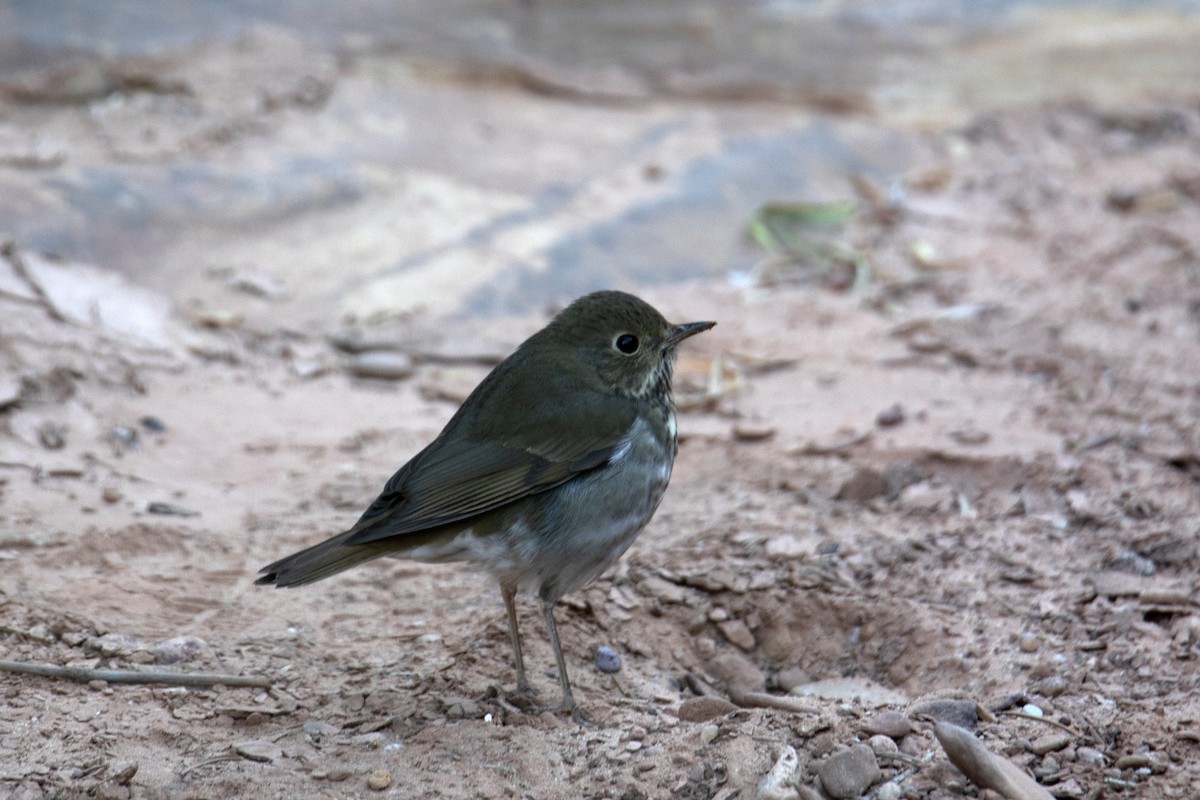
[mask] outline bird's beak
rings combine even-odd
[[[701,321],[674,325],[666,339],[666,346],[673,347],[683,340],[693,335],[713,328],[717,323],[714,321]]]

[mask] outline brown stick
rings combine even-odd
[[[6,661],[0,660],[0,672],[27,674],[85,682],[97,680],[113,683],[131,683],[138,684],[159,683],[173,685],[211,686],[220,684],[235,687],[258,687],[267,688],[273,685],[273,681],[264,677],[212,674],[115,670],[69,667],[40,663]]]

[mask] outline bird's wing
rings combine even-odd
[[[524,417],[524,424],[501,441],[483,440],[476,436],[455,437],[449,429],[425,450],[398,471],[351,531],[346,544],[362,544],[458,522],[554,487],[582,473],[601,466],[626,445],[636,413],[635,405],[599,393],[590,398],[576,397],[570,408],[553,408],[553,415],[541,420]]]

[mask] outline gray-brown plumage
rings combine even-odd
[[[558,708],[578,715],[552,614],[557,599],[594,579],[628,548],[651,517],[667,486],[676,450],[676,430],[671,381],[676,346],[686,337],[713,327],[713,321],[673,325],[642,300],[621,292],[596,292],[577,300],[497,366],[467,399],[436,439],[392,476],[378,497],[349,531],[268,565],[256,583],[287,587],[308,584],[384,555],[430,562],[469,561],[490,573],[499,581],[507,611],[520,692],[529,693],[513,601],[518,590],[534,591],[540,598],[557,664],[564,699]]]

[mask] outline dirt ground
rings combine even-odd
[[[867,278],[850,286],[839,270],[775,263],[740,279],[633,288],[674,320],[718,319],[718,328],[687,343],[679,374],[681,450],[664,504],[631,552],[599,581],[563,601],[558,617],[573,681],[593,726],[520,712],[505,699],[515,680],[498,589],[467,569],[383,561],[293,592],[252,586],[259,566],[349,525],[391,472],[435,434],[487,368],[550,315],[446,323],[423,314],[350,330],[258,329],[243,320],[197,315],[92,266],[58,263],[13,243],[0,261],[0,637],[3,659],[91,668],[233,674],[268,678],[270,688],[171,687],[0,674],[0,795],[7,797],[189,798],[260,797],[702,798],[815,797],[841,751],[868,740],[880,773],[845,797],[1001,797],[972,783],[949,763],[932,725],[947,718],[977,732],[986,748],[1023,768],[1057,798],[1192,798],[1200,796],[1200,620],[1196,579],[1200,548],[1200,105],[1164,102],[1116,110],[1064,102],[987,116],[962,129],[926,135],[902,195],[860,186],[859,212],[836,236],[867,258]],[[537,686],[554,696],[551,652],[535,604],[524,603],[520,618]],[[356,350],[387,351],[396,379],[356,377]],[[610,676],[593,666],[597,646],[615,648],[623,668]],[[781,785],[759,785],[783,755]]]

